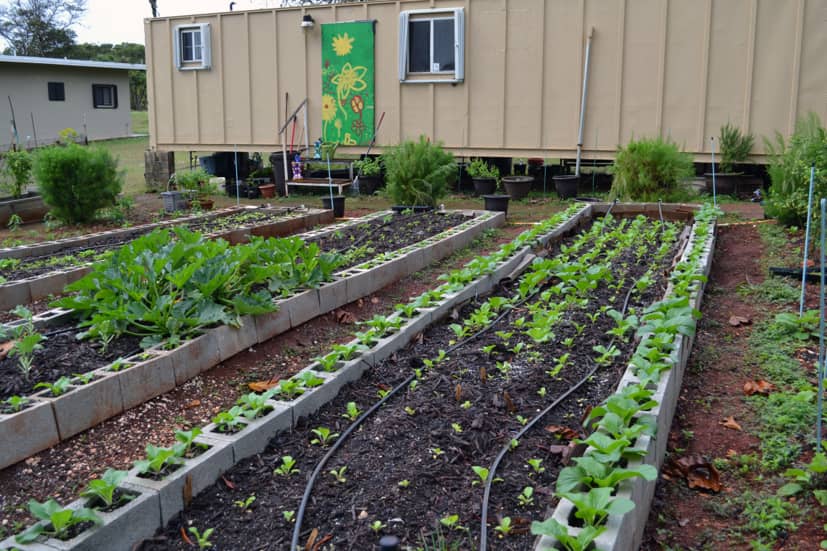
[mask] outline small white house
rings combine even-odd
[[[0,55],[0,151],[10,149],[12,142],[24,147],[56,142],[61,131],[70,127],[82,137],[94,140],[129,136],[132,131],[130,127],[130,94],[128,70],[145,70],[146,65],[122,63]]]

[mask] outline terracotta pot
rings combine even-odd
[[[199,204],[201,209],[204,210],[212,210],[214,206],[214,200],[210,199],[198,199]]]
[[[275,196],[275,192],[276,188],[275,184],[266,184],[258,186],[262,198],[272,198]]]

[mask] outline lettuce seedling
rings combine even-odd
[[[29,400],[28,398],[19,396],[18,395],[14,395],[3,401],[5,411],[11,413],[15,413],[20,411],[28,404]]]
[[[355,421],[359,416],[362,412],[358,408],[357,404],[354,402],[348,402],[346,405],[346,413],[342,414],[342,418],[343,417],[351,421]]]
[[[298,469],[294,468],[296,464],[296,460],[290,456],[282,456],[281,458],[282,464],[274,470],[274,474],[279,474],[279,475],[288,477],[293,474],[296,474],[300,472]]]
[[[654,480],[657,476],[657,469],[650,465],[642,465],[637,468],[628,468],[614,467],[610,464],[604,463],[590,456],[584,456],[573,459],[578,465],[562,469],[557,480],[557,492],[569,492],[581,486],[613,489],[623,480],[640,477],[648,481]]]
[[[39,536],[44,535],[63,540],[68,539],[68,530],[73,526],[86,522],[91,522],[95,524],[101,524],[102,520],[92,509],[82,508],[76,510],[69,508],[63,508],[52,498],[42,504],[31,498],[28,503],[29,512],[36,518],[45,522],[36,524],[14,538],[18,544],[26,544],[34,542]]]
[[[204,531],[202,535],[197,527],[191,526],[188,530],[196,539],[196,543],[199,549],[205,549],[213,546],[209,539],[214,531],[214,528],[209,528]]]
[[[198,447],[203,449],[208,447],[204,444],[195,443],[195,438],[201,434],[202,434],[202,429],[198,427],[195,427],[189,431],[176,430],[174,434],[175,440],[178,442],[172,447],[180,457],[190,457],[193,447]]]
[[[509,535],[512,529],[511,517],[503,517],[500,521],[498,525],[493,529],[499,533],[499,538]]]
[[[331,433],[330,429],[326,427],[317,427],[316,429],[312,429],[311,432],[317,437],[311,440],[311,444],[318,444],[324,447],[328,446],[334,440],[339,436],[339,433]]]
[[[581,519],[587,526],[598,526],[605,520],[608,515],[622,515],[634,509],[634,502],[626,498],[612,497],[613,487],[608,487],[591,488],[588,492],[558,492],[559,496],[572,502],[575,506],[575,517]]]
[[[169,448],[157,447],[149,443],[145,448],[146,455],[146,459],[133,461],[133,464],[140,474],[160,474],[164,469],[183,464],[184,460],[176,451],[174,448]]]
[[[313,359],[318,362],[323,371],[327,372],[331,372],[335,370],[340,359],[340,354],[334,351],[323,356],[317,357]]]
[[[303,387],[308,388],[314,388],[322,385],[325,381],[323,378],[316,375],[310,371],[304,371],[293,378],[300,383]]]
[[[114,501],[115,492],[118,486],[124,479],[129,472],[121,470],[107,469],[100,479],[91,480],[85,489],[80,493],[81,497],[87,498],[90,500],[88,504],[94,506],[96,501],[102,503],[105,508],[111,507]],[[131,499],[124,495],[122,499]]]
[[[240,406],[234,406],[226,411],[221,412],[212,418],[212,422],[216,425],[216,429],[220,432],[237,432],[241,430],[246,426],[244,420],[246,411]]]
[[[59,396],[67,392],[71,384],[71,380],[67,376],[63,376],[53,383],[40,382],[33,386],[35,389],[40,388],[45,388],[49,390],[53,396]]]

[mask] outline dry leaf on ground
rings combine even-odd
[[[744,393],[749,396],[756,394],[767,395],[772,391],[775,390],[775,385],[764,380],[747,381],[743,387]]]
[[[14,346],[16,341],[12,340],[0,344],[0,360],[4,359]]]
[[[338,324],[353,324],[356,320],[355,316],[349,312],[344,310],[335,310],[335,318]]]
[[[664,475],[667,475],[673,478],[681,478],[685,479],[689,488],[706,490],[717,493],[721,491],[723,487],[720,481],[720,475],[716,468],[699,454],[694,454],[674,460],[670,460],[663,468]]]
[[[248,386],[252,391],[257,392],[264,392],[273,388],[277,386],[279,380],[274,378],[269,380],[264,381],[260,381],[249,383]]]
[[[737,327],[743,325],[750,325],[752,321],[748,318],[743,316],[735,315],[730,316],[728,323],[732,326]]]
[[[545,431],[558,436],[562,439],[571,440],[578,438],[578,432],[568,427],[556,425],[550,425],[545,427]]]
[[[737,422],[735,420],[733,416],[729,416],[723,421],[719,421],[719,424],[727,428],[739,431],[743,431],[741,425]]]

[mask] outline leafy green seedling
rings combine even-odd
[[[472,486],[476,486],[478,484],[485,484],[488,479],[489,475],[489,469],[479,466],[471,466],[472,469],[479,479],[472,480]],[[502,482],[503,479],[497,477],[491,482]]]
[[[40,382],[33,386],[35,389],[40,388],[45,388],[49,390],[53,396],[59,396],[67,392],[71,385],[71,381],[67,376],[63,376],[53,383]]]
[[[406,479],[404,479],[398,482],[398,486],[402,488],[408,488],[410,484],[410,481]]]
[[[597,527],[588,525],[583,527],[575,537],[568,533],[568,528],[558,522],[554,518],[550,518],[542,522],[534,521],[531,525],[531,533],[534,535],[542,535],[552,537],[562,544],[567,551],[586,551],[596,538],[606,530],[606,526],[601,526]]]
[[[542,459],[533,458],[527,460],[527,463],[532,469],[535,474],[539,474],[543,473],[546,469],[542,465]]]
[[[320,386],[324,383],[324,379],[316,375],[310,371],[303,371],[293,378],[300,383],[303,387],[308,388],[314,388]]]
[[[292,523],[294,521],[295,515],[295,510],[287,510],[282,512],[283,517],[288,523]]]
[[[92,522],[96,524],[101,524],[102,520],[93,510],[86,508],[75,509],[61,507],[55,500],[50,498],[47,502],[41,503],[33,499],[29,499],[28,506],[29,511],[35,518],[45,522],[36,524],[14,538],[18,544],[26,544],[34,542],[41,534],[63,540],[67,539],[69,529],[73,526],[86,522]]]
[[[441,525],[451,530],[467,530],[467,528],[459,524],[459,516],[455,514],[451,515],[448,515],[440,519]]]
[[[347,469],[347,466],[342,466],[337,469],[329,470],[329,474],[334,477],[334,478],[337,483],[343,484],[347,481],[344,475]]]
[[[325,447],[331,444],[339,435],[339,433],[331,433],[330,429],[326,427],[317,427],[316,429],[312,429],[311,432],[317,437],[311,440],[311,444],[317,444]]]
[[[387,527],[387,525],[382,523],[380,520],[376,520],[371,523],[371,529],[373,532],[378,534],[380,532],[385,528]]]
[[[236,500],[232,503],[243,511],[247,511],[251,506],[253,502],[255,502],[256,498],[255,494],[252,494],[243,500]]]
[[[512,525],[510,517],[503,517],[498,524],[494,529],[495,531],[499,533],[499,537],[502,538],[510,534],[512,529]]]
[[[341,416],[351,421],[355,421],[362,413],[359,409],[355,402],[348,402],[346,405],[346,412]]]
[[[243,429],[246,425],[244,421],[245,415],[245,410],[240,406],[234,406],[226,411],[221,412],[212,418],[212,422],[216,425],[216,429],[220,432],[226,432],[230,433],[237,432]]]
[[[538,395],[542,398],[543,398],[546,396],[547,392],[545,387],[543,385],[537,392]]]
[[[29,398],[23,397],[16,395],[14,395],[3,401],[6,410],[11,413],[15,413],[21,411],[29,402]]]
[[[339,353],[335,352],[332,352],[322,356],[314,358],[320,365],[323,371],[327,372],[331,372],[336,370],[337,364],[340,359]]]
[[[588,492],[558,492],[559,496],[569,500],[575,505],[575,516],[583,520],[586,525],[595,526],[601,525],[608,515],[622,515],[634,509],[634,502],[626,498],[612,497],[614,488],[609,487],[591,488]]]
[[[146,455],[146,459],[133,461],[133,463],[140,474],[160,474],[165,468],[183,464],[183,459],[177,454],[175,449],[169,448],[157,447],[151,444],[148,444],[145,451]]]
[[[205,549],[213,546],[209,539],[214,531],[214,528],[208,528],[202,533],[194,526],[190,526],[188,530],[196,539],[196,543],[199,549]]]
[[[405,406],[404,409],[405,412],[410,416],[411,416],[415,415],[416,411],[415,409],[409,406]]]
[[[94,372],[82,374],[74,373],[72,374],[77,380],[81,385],[85,385],[89,383],[94,377]]]
[[[432,457],[433,459],[437,459],[440,456],[444,454],[444,452],[441,448],[435,447],[437,448],[431,448],[430,453],[431,451]]]
[[[530,486],[526,486],[522,491],[518,497],[518,501],[521,506],[526,507],[534,503],[533,497],[534,489]]]
[[[472,407],[472,403],[470,401],[466,400],[461,404],[460,405],[461,408],[466,410],[471,408]]]
[[[462,433],[463,431],[462,426],[458,423],[451,423],[451,426],[454,432],[458,434]]]
[[[516,415],[516,419],[520,425],[524,426],[527,424],[528,420],[528,419],[521,415]]]
[[[107,508],[112,506],[114,499],[115,491],[120,483],[124,480],[128,473],[127,471],[107,469],[100,479],[91,480],[85,489],[80,493],[81,497],[90,499],[89,505],[94,506],[94,501],[99,501]]]
[[[295,468],[296,460],[290,456],[281,456],[281,462],[282,462],[280,466],[274,469],[274,474],[279,474],[279,475],[288,477],[293,474],[296,474],[300,472],[299,470]]]
[[[199,427],[195,427],[189,431],[177,430],[175,431],[174,436],[177,443],[173,447],[176,451],[177,455],[181,457],[190,457],[194,447],[202,447],[205,445],[195,443],[195,438],[202,434],[202,429]]]

